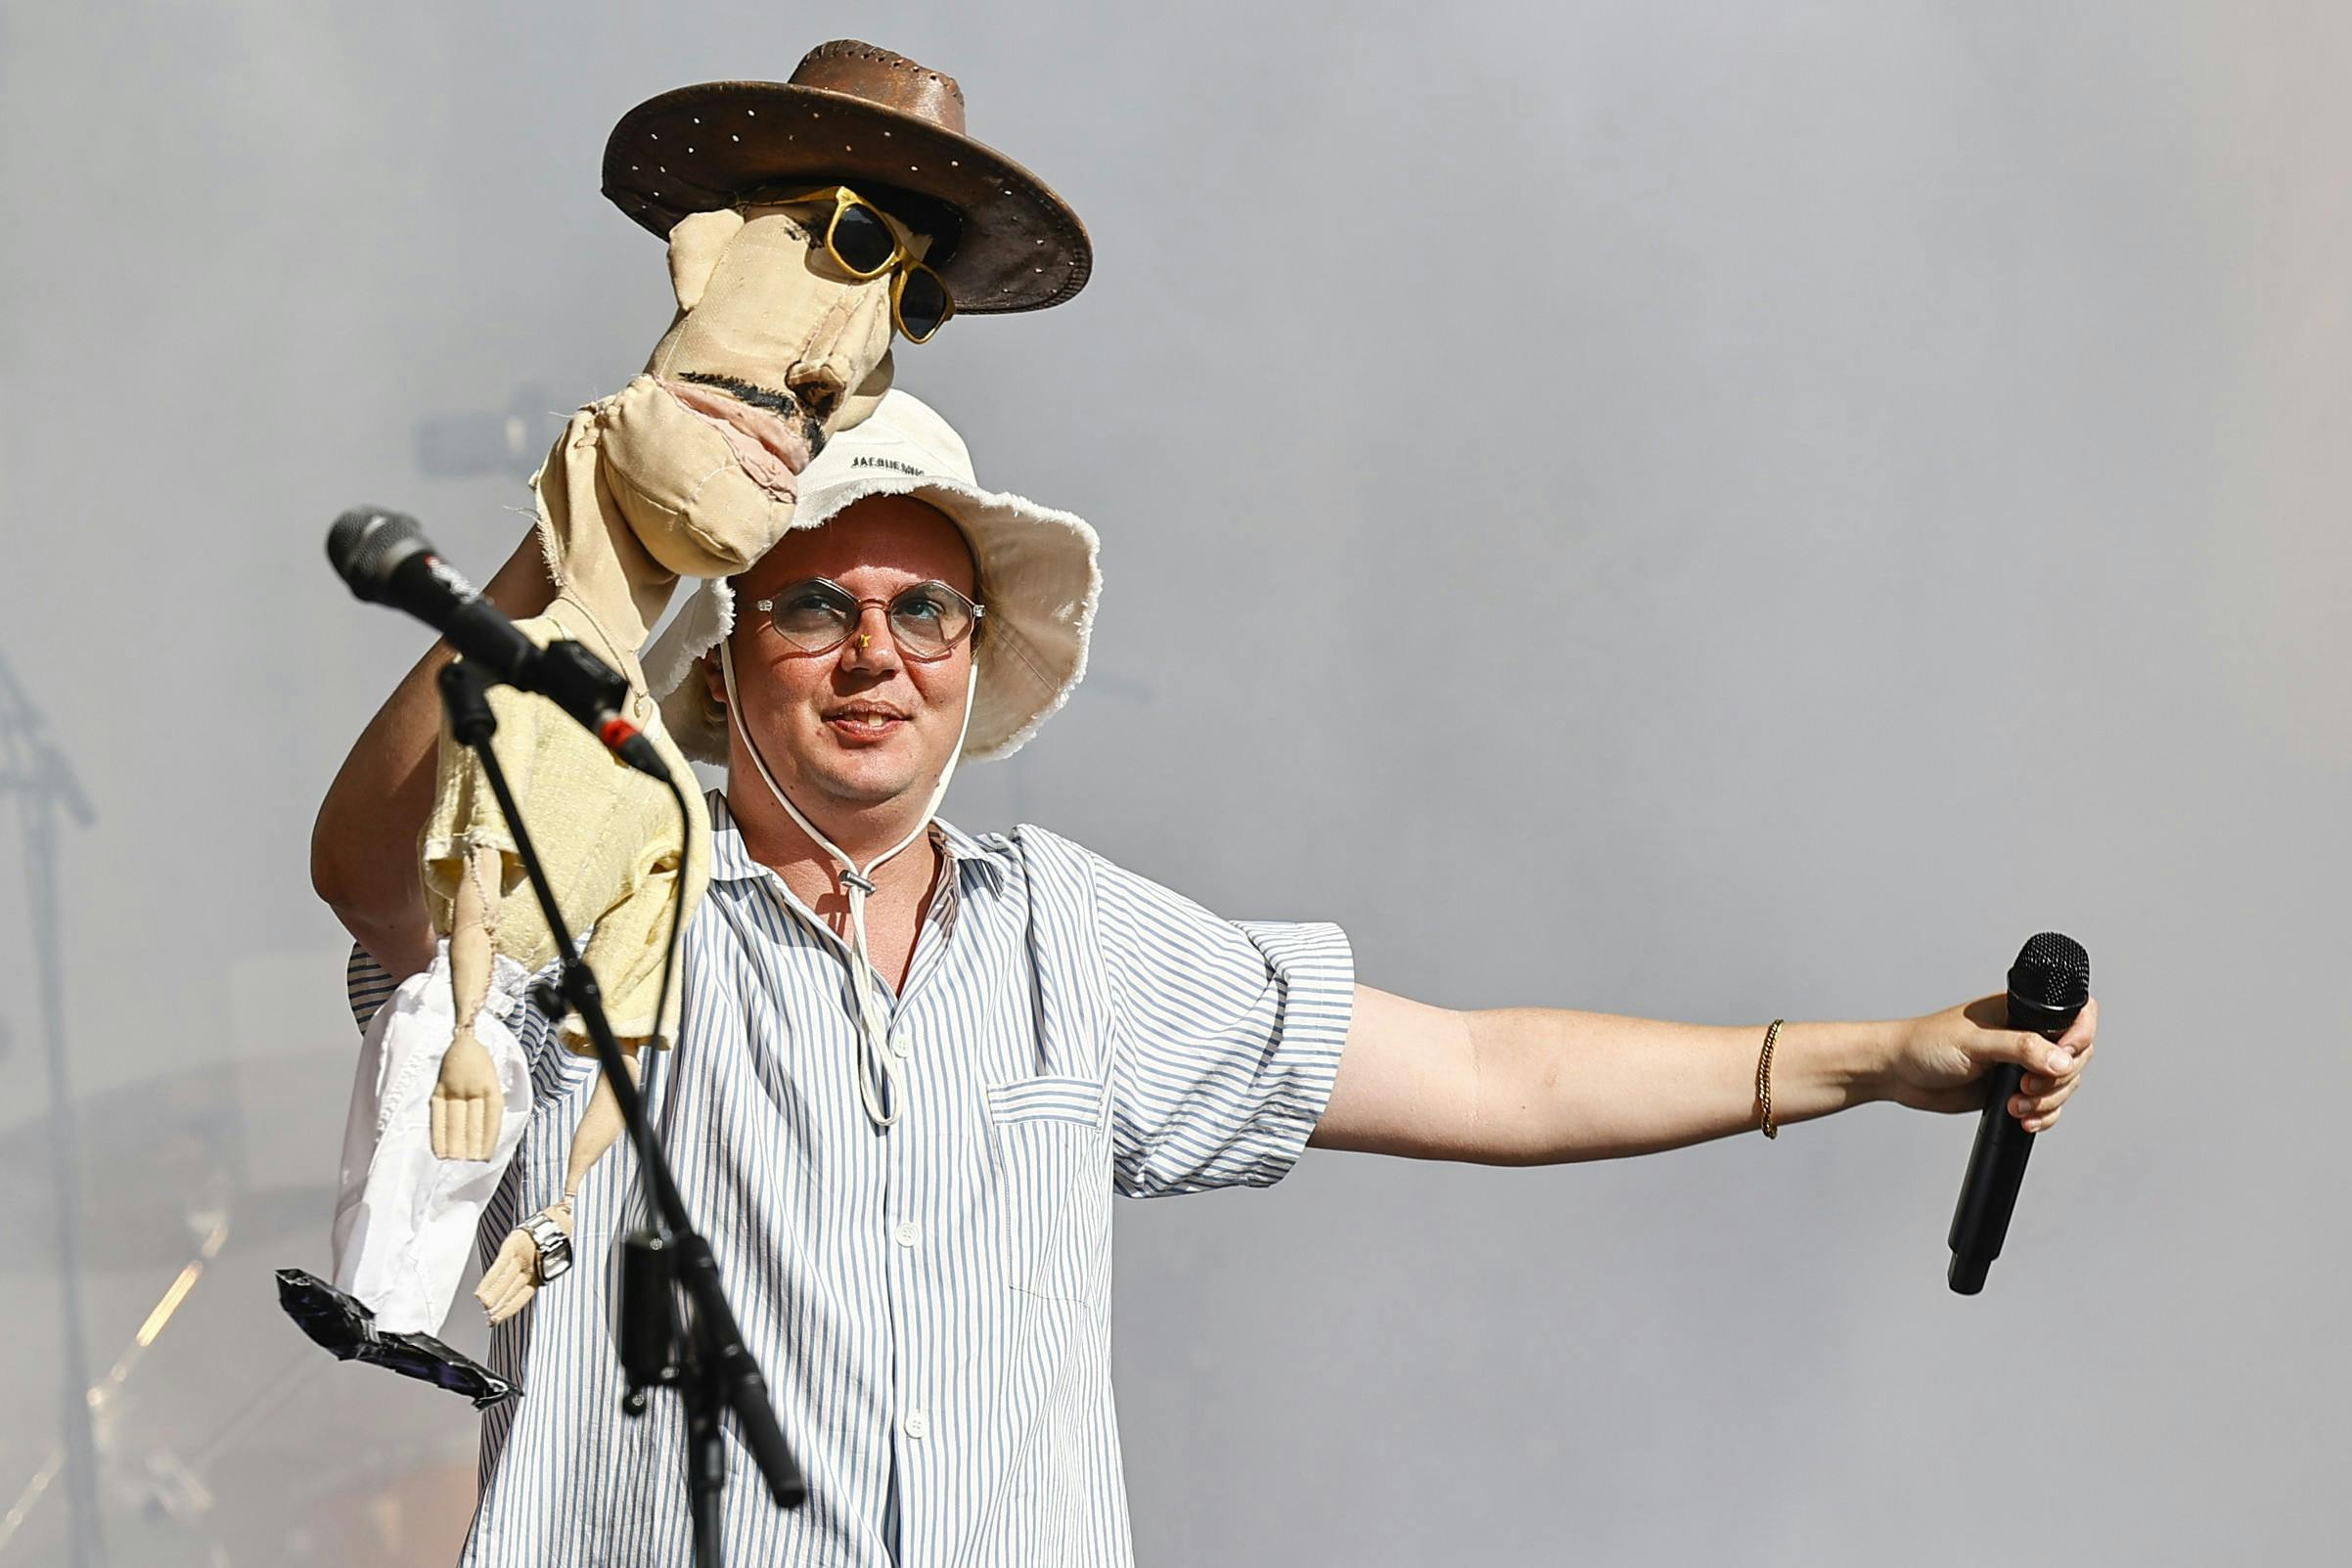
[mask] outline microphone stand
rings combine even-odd
[[[653,1229],[625,1240],[619,1343],[629,1390],[622,1403],[625,1414],[643,1414],[649,1385],[673,1384],[683,1398],[688,1439],[687,1468],[696,1568],[718,1568],[719,1503],[727,1467],[719,1414],[729,1410],[777,1507],[793,1507],[805,1501],[806,1488],[777,1422],[765,1384],[723,1293],[718,1264],[706,1239],[695,1230],[605,1013],[594,973],[579,957],[490,743],[497,725],[480,676],[462,658],[445,665],[437,678],[454,738],[475,752],[505,817],[562,962],[561,997],[578,1013],[620,1110],[652,1201]],[[691,1321],[681,1328],[676,1301],[681,1291],[692,1307]],[[684,820],[688,810],[675,778],[666,781]],[[672,955],[678,941],[673,906]]]
[[[32,937],[47,1057],[49,1131],[61,1310],[62,1443],[68,1515],[68,1551],[73,1568],[98,1568],[105,1560],[92,1411],[78,1235],[80,1221],[79,1169],[63,1022],[62,918],[58,881],[59,810],[86,829],[93,821],[93,811],[68,762],[43,732],[43,720],[7,666],[0,659],[0,752],[8,765],[0,774],[0,793],[16,794],[26,851]]]

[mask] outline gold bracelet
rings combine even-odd
[[[1757,1067],[1755,1097],[1762,1118],[1762,1130],[1768,1139],[1777,1138],[1777,1127],[1773,1119],[1771,1099],[1770,1070],[1773,1052],[1778,1033],[1786,1019],[1775,1019],[1769,1027],[1765,1036]]]

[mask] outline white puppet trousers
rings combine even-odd
[[[500,954],[474,1036],[489,1053],[504,1098],[498,1133],[488,1161],[442,1160],[431,1149],[430,1110],[443,1055],[454,1034],[454,999],[445,938],[428,970],[407,978],[378,1011],[365,1034],[345,1129],[333,1232],[333,1282],[373,1310],[380,1331],[435,1332],[448,1315],[484,1211],[520,1141],[532,1102],[528,1064],[511,1021],[523,1007],[529,976],[516,962]]]

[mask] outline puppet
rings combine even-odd
[[[831,430],[861,419],[888,382],[891,281],[831,278],[809,203],[720,209],[686,216],[670,232],[670,272],[680,313],[642,376],[617,395],[576,413],[536,479],[540,534],[557,598],[546,613],[518,624],[535,642],[576,638],[629,682],[631,714],[680,782],[690,810],[683,823],[667,790],[614,763],[594,737],[538,699],[493,688],[500,756],[569,930],[588,932],[583,957],[598,977],[609,1020],[633,1070],[639,1048],[673,1038],[678,997],[660,995],[670,918],[689,918],[705,881],[708,825],[698,787],[655,711],[637,656],[679,576],[721,577],[746,569],[791,525],[795,476]],[[507,1095],[491,1054],[473,1034],[499,956],[533,974],[558,958],[553,936],[527,881],[510,829],[474,758],[443,732],[434,810],[423,839],[423,871],[436,934],[446,938],[455,1030],[442,1054],[430,1113],[433,1154],[446,1161],[484,1161],[494,1157]],[[567,1246],[573,1199],[588,1170],[622,1131],[617,1101],[601,1083],[575,1135],[562,1197],[513,1232],[485,1273],[479,1296],[493,1322],[518,1311]],[[579,1018],[564,1018],[564,1045],[591,1052]],[[926,239],[899,231],[919,261]]]
[[[858,424],[889,388],[892,332],[923,342],[952,314],[1038,309],[1071,297],[1087,279],[1091,251],[1073,212],[1028,172],[964,134],[963,95],[954,80],[873,45],[841,40],[811,52],[788,83],[715,82],[656,97],[622,118],[605,152],[605,193],[643,226],[666,236],[677,313],[641,376],[572,417],[532,483],[555,603],[520,627],[536,642],[575,638],[627,680],[634,721],[668,764],[690,803],[683,829],[669,791],[613,761],[596,739],[541,701],[494,687],[498,753],[565,919],[583,945],[632,1073],[644,1043],[669,1044],[678,1024],[677,985],[661,994],[670,915],[690,918],[706,877],[708,823],[699,791],[649,693],[639,653],[680,577],[723,579],[753,562],[792,524],[797,473],[830,435]],[[520,1142],[530,1104],[530,1074],[511,1026],[527,979],[558,956],[506,823],[475,763],[444,730],[420,861],[439,948],[431,968],[403,984],[373,1024],[352,1102],[335,1235],[339,1295],[328,1310],[378,1334],[423,1340],[444,1318],[474,1227]],[[587,1173],[622,1131],[615,1098],[600,1082],[571,1143],[562,1195],[505,1237],[476,1293],[494,1323],[511,1316],[567,1265],[573,1202]],[[318,1296],[287,1306],[323,1343]],[[578,1019],[561,1021],[564,1047],[588,1050]]]

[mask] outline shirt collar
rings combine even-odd
[[[711,878],[714,882],[747,880],[771,874],[773,869],[756,860],[746,848],[741,830],[734,825],[722,790],[711,789],[705,795],[711,827],[712,856]],[[1009,863],[1005,852],[963,831],[942,819],[933,818],[929,836],[957,869],[959,884],[971,876],[984,878],[992,887],[1001,886]]]

